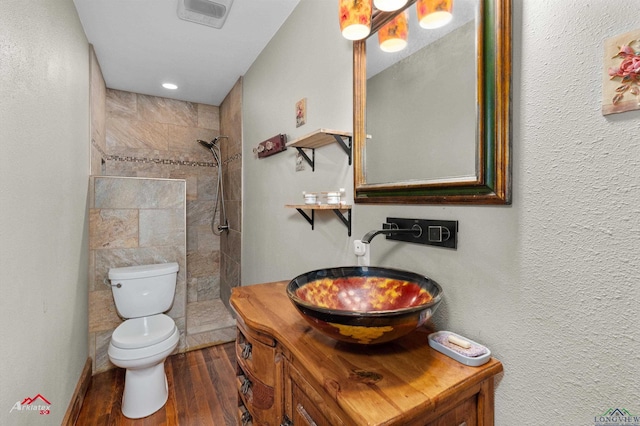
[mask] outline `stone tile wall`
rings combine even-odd
[[[220,292],[222,302],[229,308],[229,298],[233,287],[240,286],[241,280],[240,272],[241,258],[242,204],[242,99],[242,78],[234,86],[225,99],[220,108],[221,133],[229,138],[222,143],[222,154],[224,161],[223,170],[225,193],[225,202],[229,224],[229,231],[222,235],[220,245]]]
[[[175,262],[179,264],[176,293],[172,308],[167,314],[174,318],[182,336],[177,351],[183,351],[185,347],[187,284],[186,213],[186,181],[180,180],[110,177],[91,176],[90,180],[89,239],[90,256],[89,297],[89,352],[93,360],[94,374],[114,367],[109,361],[107,352],[112,332],[123,321],[117,314],[110,287],[105,284],[110,268],[144,264]]]
[[[91,146],[90,175],[103,175],[104,171],[102,167],[104,163],[104,154],[106,151],[106,126],[105,128],[106,114],[105,110],[106,102],[106,88],[99,64],[94,51],[93,46],[90,46],[90,106],[91,140]]]
[[[105,87],[98,63],[92,51],[91,70],[91,137],[91,175],[182,179],[186,181],[186,213],[187,261],[186,292],[187,304],[193,307],[190,312],[200,312],[204,306],[217,306],[216,302],[221,296],[220,285],[224,276],[227,289],[239,284],[239,258],[241,201],[241,112],[240,108],[241,88],[240,81],[233,90],[232,102],[225,101],[221,107],[181,101],[109,89]],[[231,238],[234,256],[227,258],[225,273],[221,271],[221,239],[211,231],[218,168],[211,153],[195,141],[200,139],[209,141],[220,135],[221,121],[225,122],[230,137],[222,142],[223,167],[234,169],[225,175],[225,190],[229,220],[234,232]],[[187,349],[225,340],[219,333],[200,333],[187,339]],[[210,324],[211,318],[224,317],[224,311],[202,314],[203,321]],[[199,314],[189,322],[194,330],[203,329],[198,322]],[[227,109],[226,120],[222,120],[220,115],[225,103],[233,106]],[[225,291],[222,302],[228,306],[229,291]],[[229,321],[219,321],[214,327],[223,326]]]
[[[219,254],[220,240],[211,230],[217,173],[217,168],[211,153],[195,141],[199,139],[208,141],[219,135],[220,121],[218,107],[107,89],[106,94],[106,157],[105,174],[110,175],[182,179],[186,180],[187,220],[187,299],[189,303],[220,298],[220,277]]]

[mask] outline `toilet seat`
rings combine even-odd
[[[168,339],[174,332],[176,328],[174,320],[170,317],[164,314],[152,315],[154,316],[135,318],[126,320],[115,329],[112,335],[111,341],[114,346],[123,349],[139,349],[154,345]]]
[[[175,326],[173,333],[165,340],[150,346],[143,347],[135,349],[125,349],[115,346],[113,340],[109,343],[108,356],[115,365],[125,368],[129,368],[134,363],[138,363],[144,360],[148,363],[152,358],[165,359],[177,346],[180,336],[179,330]],[[121,364],[121,362],[126,363],[130,365]]]

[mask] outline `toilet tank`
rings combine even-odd
[[[158,314],[168,311],[171,307],[174,299],[177,275],[179,268],[176,262],[159,264],[128,266],[130,267],[110,268],[108,274],[116,308],[120,316],[124,318],[135,318]]]

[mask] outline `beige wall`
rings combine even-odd
[[[316,149],[316,171],[294,172],[294,153],[287,152],[258,161],[251,152],[256,143],[281,132],[296,136],[321,127],[351,130],[351,50],[338,33],[335,2],[302,1],[245,76],[243,102],[244,168],[242,284],[286,279],[315,268],[356,263],[351,241],[380,226],[386,217],[454,219],[460,222],[459,247],[454,251],[377,239],[372,242],[372,264],[416,271],[432,277],[444,287],[444,300],[434,319],[438,328],[452,330],[487,345],[506,367],[496,386],[496,424],[500,426],[554,424],[594,425],[594,417],[615,406],[635,414],[640,412],[638,371],[640,347],[638,336],[640,288],[640,216],[637,209],[640,204],[640,111],[603,117],[600,111],[604,39],[638,28],[637,1],[514,0],[513,206],[454,206],[356,205],[353,212],[353,236],[348,238],[341,223],[331,214],[317,223],[314,232],[296,212],[287,212],[282,206],[300,199],[300,191],[352,186],[352,170],[345,166],[344,154],[331,147]],[[294,101],[307,96],[309,124],[296,130],[293,117]]]
[[[336,143],[315,150],[315,173],[308,164],[305,170],[296,173],[296,150],[291,148],[281,153],[261,159],[252,151],[257,144],[277,134],[284,133],[290,141],[321,128],[352,131],[352,66],[351,43],[342,37],[337,27],[336,5],[331,2],[302,0],[247,73],[243,82],[243,186],[242,283],[246,284],[291,278],[308,270],[343,264],[351,246],[345,226],[331,211],[315,212],[315,231],[296,210],[284,208],[286,204],[300,204],[303,200],[302,191],[314,192],[346,189],[348,199],[352,200],[352,171],[344,152]],[[307,99],[307,124],[296,128],[295,105],[302,97]],[[358,216],[354,216],[354,223],[362,223]]]
[[[106,283],[109,269],[128,266],[172,262],[177,262],[180,268],[177,277],[176,290],[172,308],[166,313],[174,319],[180,332],[180,341],[176,351],[186,350],[186,279],[187,275],[186,244],[186,184],[184,180],[109,177],[90,177],[89,244],[90,262],[89,285],[89,353],[93,360],[93,372],[97,373],[115,367],[109,360],[107,352],[113,330],[122,323],[123,319],[119,317],[113,299],[111,288]]]
[[[89,47],[72,1],[33,0],[27,6],[24,2],[11,0],[0,2],[0,168],[0,310],[2,326],[0,355],[0,425],[60,424],[87,358],[87,292],[88,246],[87,193],[89,166]],[[10,412],[15,403],[42,394],[50,403],[50,415],[42,416],[37,412]]]

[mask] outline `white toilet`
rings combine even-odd
[[[108,274],[117,311],[126,320],[114,330],[108,350],[109,358],[114,365],[126,369],[125,383],[122,401],[122,412],[126,417],[134,419],[148,416],[163,407],[168,397],[168,386],[163,362],[177,347],[179,339],[179,332],[173,319],[163,313],[171,308],[175,293],[177,273],[179,268],[178,263],[165,263],[163,264],[143,265],[110,269]]]

